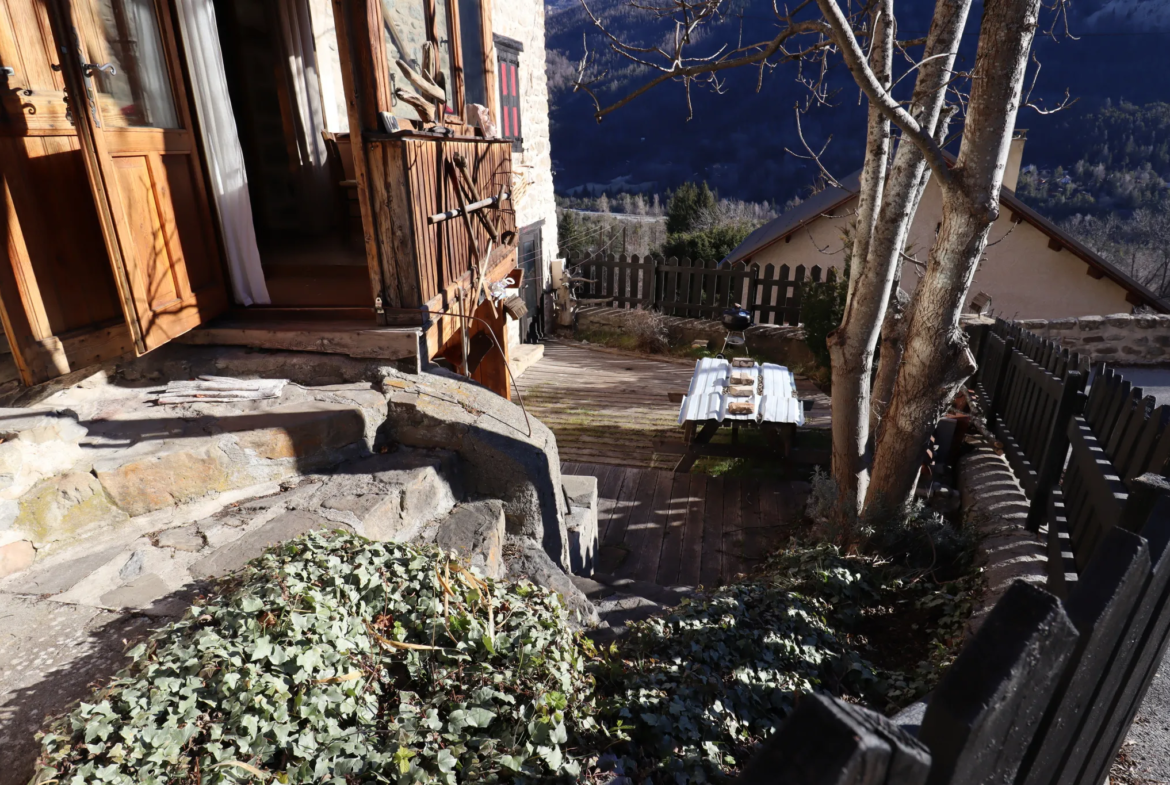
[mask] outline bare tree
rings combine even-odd
[[[972,0],[938,0],[926,39],[899,43],[893,0],[870,0],[849,14],[834,0],[807,0],[785,11],[774,5],[777,28],[771,39],[730,45],[696,56],[687,49],[702,25],[722,18],[724,0],[633,0],[629,4],[674,22],[674,34],[659,46],[635,46],[616,37],[598,16],[589,11],[611,50],[656,72],[647,81],[607,106],[599,100],[590,52],[581,59],[576,88],[593,96],[598,120],[664,81],[681,81],[688,94],[695,83],[721,91],[720,71],[750,65],[763,73],[785,61],[794,64],[797,78],[810,88],[810,102],[826,103],[830,96],[824,80],[829,56],[840,55],[868,101],[865,155],[852,234],[851,273],[843,320],[828,340],[832,362],[833,476],[840,494],[837,510],[845,533],[863,511],[898,505],[911,498],[927,438],[955,391],[975,367],[959,326],[960,310],[998,209],[998,198],[1041,0],[985,0],[974,72],[967,79],[953,70]],[[876,411],[872,405],[869,381],[876,349],[905,254],[907,236],[924,189],[933,175],[943,195],[943,222],[912,302],[898,305],[886,326],[891,356],[883,358]],[[893,56],[918,45],[924,50],[907,74],[916,71],[912,96],[905,105],[894,97]],[[966,108],[960,151],[952,165],[942,149],[955,108]],[[820,166],[819,156],[802,137],[808,156]]]

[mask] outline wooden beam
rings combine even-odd
[[[1103,278],[1105,274],[1102,270],[1090,264],[1091,265],[1087,265],[1087,273],[1090,277],[1098,280]]]
[[[370,327],[347,322],[291,321],[280,323],[255,323],[232,320],[217,320],[175,339],[183,343],[198,345],[235,345],[274,350],[303,351],[343,354],[357,358],[395,360],[418,357],[421,330],[417,328]]]
[[[1064,249],[1064,245],[1055,238],[1050,238],[1047,245],[1049,249],[1059,252]]]
[[[134,355],[134,343],[129,327],[124,320],[118,320],[116,324],[110,324],[81,329],[47,339],[58,344],[67,361],[69,370],[77,370],[121,357]]]
[[[493,0],[480,0],[481,16],[482,50],[487,102],[490,113],[498,128],[501,127],[500,122],[498,90],[496,71],[496,56],[494,45],[492,22],[492,6]]]
[[[380,146],[383,169],[381,177],[384,187],[379,194],[379,219],[387,224],[383,239],[383,253],[386,259],[386,277],[397,281],[398,307],[412,308],[420,305],[423,298],[420,267],[414,231],[413,210],[422,208],[412,203],[408,183],[406,152],[407,141],[393,141],[389,142],[371,142],[371,150],[374,145]]]
[[[1135,305],[1149,305],[1146,299],[1131,291],[1132,292],[1127,292],[1126,298],[1126,302]]]
[[[380,0],[361,0],[357,2],[333,0],[335,26],[337,30],[338,49],[349,122],[352,154],[363,229],[363,236],[372,291],[376,302],[386,296],[386,282],[379,253],[377,228],[367,168],[366,145],[363,136],[364,129],[377,130],[377,114],[383,104],[389,111],[389,78],[382,27]],[[378,313],[378,324],[386,324],[384,313]]]

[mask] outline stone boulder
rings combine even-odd
[[[381,384],[387,395],[387,419],[379,436],[379,443],[454,450],[462,459],[467,492],[474,495],[502,499],[509,534],[538,541],[553,562],[566,571],[570,566],[565,518],[568,508],[562,491],[559,455],[554,435],[545,425],[513,403],[464,378],[439,369],[413,376],[389,371]]]
[[[459,506],[439,525],[434,542],[446,551],[455,551],[488,578],[500,579],[504,577],[503,553],[505,538],[505,516],[502,502],[494,499],[467,503]]]
[[[527,537],[508,535],[504,549],[504,558],[507,578],[514,581],[527,580],[534,584],[550,589],[560,595],[569,612],[569,621],[576,628],[596,627],[600,620],[596,608],[564,571],[555,564],[538,542]]]
[[[123,523],[129,519],[129,515],[117,506],[94,474],[76,471],[46,479],[18,500],[18,513],[13,523],[13,529],[30,539],[39,549],[53,542],[72,539],[93,529]]]
[[[189,569],[191,574],[199,578],[216,578],[241,570],[250,560],[262,555],[269,547],[277,545],[314,530],[339,528],[338,524],[312,512],[304,510],[289,510],[278,515],[273,519],[195,562]]]
[[[566,499],[570,509],[566,522],[566,527],[568,535],[571,572],[576,575],[589,576],[593,574],[599,546],[598,537],[598,509],[599,499],[597,478],[589,475],[563,475],[562,480]]]
[[[305,506],[332,520],[345,524],[361,535],[375,541],[406,541],[416,538],[427,524],[440,520],[450,512],[463,495],[457,456],[449,451],[420,451],[403,449],[387,454],[376,455],[339,467],[306,502]]]

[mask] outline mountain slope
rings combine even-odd
[[[562,192],[587,183],[609,183],[620,178],[660,191],[690,179],[705,179],[723,195],[742,199],[783,201],[807,188],[816,177],[816,166],[784,151],[804,152],[796,130],[794,106],[808,98],[808,91],[795,81],[795,67],[787,63],[766,74],[757,92],[757,70],[726,71],[721,96],[698,86],[691,92],[695,116],[688,121],[684,91],[678,84],[662,84],[596,124],[588,95],[561,90],[553,96],[552,141],[557,187]],[[1170,69],[1165,69],[1163,51],[1170,43],[1170,4],[1157,0],[1089,0],[1076,6],[1069,25],[1079,39],[1039,37],[1036,48],[1043,67],[1032,97],[1050,107],[1069,89],[1080,102],[1064,113],[1045,116],[1024,109],[1017,125],[1030,131],[1024,160],[1046,168],[1078,160],[1078,119],[1110,99],[1142,103],[1170,96]],[[830,69],[829,80],[838,90],[832,107],[819,107],[801,119],[807,142],[817,150],[832,136],[823,160],[839,178],[859,166],[863,153],[864,111],[849,75],[837,58]],[[552,0],[546,5],[548,46],[563,69],[581,58],[585,40],[609,74],[603,99],[621,96],[646,78],[637,68],[610,52],[577,0]],[[713,51],[722,42],[769,38],[775,28],[771,0],[735,0],[729,7],[732,13],[695,47]],[[590,0],[590,5],[620,37],[645,43],[663,39],[672,28],[620,0]],[[928,0],[898,0],[899,37],[919,35],[926,31],[934,4]],[[982,4],[975,3],[960,53],[959,69],[971,68]]]

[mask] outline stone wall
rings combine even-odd
[[[550,281],[549,264],[558,254],[549,126],[549,102],[545,66],[545,12],[542,0],[496,0],[492,6],[493,33],[519,41],[524,48],[519,57],[519,69],[523,150],[514,154],[513,163],[515,174],[525,176],[527,188],[516,208],[516,223],[519,228],[543,220],[542,240],[543,250],[541,262],[546,283]],[[520,339],[516,322],[509,318],[508,333],[509,343],[516,344]]]
[[[1125,365],[1170,363],[1170,315],[1138,314],[1113,314],[1104,316],[1090,316],[1049,320],[1019,320],[1020,326],[1043,337],[1058,341],[1062,347],[1079,352],[1093,363],[1102,362]]]
[[[754,325],[745,332],[747,346],[753,356],[791,368],[799,368],[816,365],[816,359],[807,345],[802,327],[785,325]],[[671,346],[686,346],[698,341],[706,341],[712,349],[720,349],[728,332],[719,321],[685,317],[661,316]],[[610,307],[589,307],[579,309],[577,316],[577,329],[622,332],[626,327],[624,320],[629,311]],[[728,354],[738,355],[742,350],[732,347]]]

